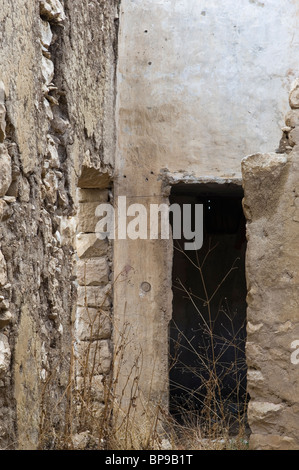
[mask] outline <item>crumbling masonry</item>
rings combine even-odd
[[[0,105],[1,109],[0,160],[1,253],[0,258],[1,319],[0,354],[0,430],[1,448],[29,449],[39,447],[42,438],[47,441],[47,422],[59,432],[61,428],[61,416],[68,414],[69,400],[66,393],[72,371],[74,357],[82,351],[88,330],[82,284],[85,279],[85,260],[87,298],[93,314],[102,290],[109,290],[111,256],[107,245],[92,248],[92,227],[88,225],[86,210],[93,211],[94,204],[107,199],[114,156],[115,129],[114,124],[115,78],[115,63],[117,51],[118,2],[110,1],[92,2],[47,0],[43,1],[4,2],[0,11],[1,50]],[[110,367],[110,349],[111,323],[108,295],[104,306],[107,316],[103,329],[92,338],[92,344],[99,343],[101,356],[105,358],[103,367],[94,371],[99,388],[94,399],[101,398],[101,379]],[[77,387],[81,386],[80,363],[76,364]],[[90,167],[98,179],[95,183],[89,171]],[[76,243],[76,234],[79,229],[82,233]]]

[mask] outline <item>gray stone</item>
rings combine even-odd
[[[40,20],[40,40],[42,45],[47,49],[48,49],[51,43],[53,35],[51,29],[49,22],[47,21]]]
[[[0,143],[3,143],[6,136],[5,129],[6,131],[6,121],[5,116],[6,118],[5,96],[5,92],[4,85],[2,81],[0,81]]]
[[[6,148],[3,144],[0,144],[0,197],[4,196],[6,193],[11,184],[12,180],[12,175],[11,158]]]
[[[7,267],[5,259],[3,254],[0,250],[0,286],[5,286],[7,282]]]
[[[0,333],[0,377],[1,377],[7,373],[9,369],[10,365],[11,353],[7,337],[4,334]]]
[[[42,69],[41,69],[44,80],[46,85],[48,85],[52,82],[54,75],[54,66],[53,62],[49,59],[43,56],[42,59]]]

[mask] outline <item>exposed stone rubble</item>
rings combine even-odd
[[[3,388],[9,379],[11,362],[11,351],[8,337],[9,335],[9,326],[12,321],[12,314],[9,309],[10,305],[11,286],[8,281],[8,272],[6,260],[0,246],[0,334],[0,401],[1,399],[1,385]],[[12,183],[12,161],[5,144],[6,134],[6,108],[5,103],[6,95],[4,85],[0,80],[0,199],[0,222],[9,218],[11,213],[9,210],[9,203],[12,202],[7,195],[9,189]],[[0,438],[7,433],[3,423],[0,427]],[[6,414],[4,409],[3,416]]]
[[[197,145],[198,118],[194,119],[194,139],[189,139],[188,120],[180,121],[180,115],[196,116],[195,108],[184,108],[173,94],[166,106],[163,100],[167,93],[151,93],[151,87],[138,80],[139,68],[146,64],[146,84],[150,84],[148,65],[157,74],[158,61],[132,50],[126,24],[123,30],[122,59],[119,70],[119,100],[116,114],[116,65],[118,50],[118,26],[119,0],[5,0],[0,7],[0,407],[0,449],[51,449],[70,446],[80,449],[99,447],[97,430],[113,380],[111,373],[114,363],[112,339],[119,339],[126,320],[122,307],[113,311],[113,287],[117,304],[126,298],[134,339],[129,346],[119,387],[122,392],[132,369],[137,373],[139,395],[167,405],[168,355],[167,329],[171,315],[171,281],[172,241],[132,242],[114,244],[117,262],[113,265],[111,241],[98,238],[96,209],[100,203],[112,203],[112,190],[137,200],[141,194],[148,205],[151,198],[166,203],[173,184],[240,184],[239,157],[231,156],[231,132],[224,143],[222,134],[204,120],[204,132],[209,139]],[[298,303],[299,189],[299,79],[294,81],[289,98],[290,110],[286,117],[281,142],[276,153],[251,155],[243,160],[244,210],[247,220],[248,339],[247,344],[250,440],[251,449],[298,449],[299,365],[291,361],[292,344],[299,339]],[[146,24],[137,42],[152,54],[154,35]],[[245,133],[246,120],[242,133],[238,129],[233,142],[252,141]],[[113,286],[113,270],[119,269],[125,281]],[[139,343],[144,355],[143,370],[139,374],[136,359],[140,353]],[[119,119],[118,149],[116,153],[115,113]],[[227,153],[223,155],[213,151],[216,142]],[[162,57],[171,41],[164,35]],[[159,70],[159,80],[174,79]],[[128,386],[125,398],[131,407],[131,390]],[[129,49],[135,67],[130,67],[126,54]],[[115,154],[118,159],[115,175]]]
[[[66,18],[63,6],[59,0],[40,0],[40,14],[45,17],[50,21],[57,22],[59,23],[65,20]]]
[[[287,131],[293,146],[292,152],[283,154],[256,154],[245,158],[242,163],[245,195],[244,202],[244,211],[247,218],[247,233],[248,243],[247,256],[248,310],[247,315],[248,321],[247,336],[248,390],[251,398],[248,409],[249,422],[252,433],[250,443],[251,449],[299,449],[298,424],[299,368],[291,362],[292,342],[299,338],[298,304],[299,300],[298,256],[299,234],[298,226],[299,216],[298,191],[299,169],[299,154],[297,138],[299,127],[297,98],[299,88],[296,80],[290,95],[290,103],[293,109],[286,116]]]
[[[0,313],[1,347],[0,362],[1,378],[0,399],[4,406],[0,406],[1,421],[0,446],[18,445],[22,448],[33,448],[38,446],[43,404],[42,388],[50,379],[57,394],[67,385],[69,365],[64,361],[70,354],[69,346],[71,338],[70,321],[66,313],[71,307],[71,297],[72,287],[67,272],[72,267],[72,249],[69,239],[63,247],[57,236],[59,232],[59,221],[57,217],[62,208],[57,204],[59,191],[66,191],[60,181],[64,179],[57,151],[58,144],[50,134],[53,117],[52,106],[45,114],[39,96],[50,93],[54,76],[54,66],[48,51],[53,37],[50,24],[29,13],[28,19],[35,22],[37,38],[40,24],[40,42],[26,43],[27,53],[36,54],[35,71],[40,70],[43,78],[38,87],[33,81],[30,91],[23,99],[28,101],[28,111],[24,108],[24,121],[29,120],[38,112],[35,123],[35,139],[39,140],[37,149],[32,143],[27,156],[25,140],[32,138],[33,128],[28,136],[26,126],[19,126],[15,118],[22,111],[16,107],[24,101],[17,101],[12,81],[13,71],[3,66],[0,85],[0,205],[1,223],[0,284]],[[72,207],[64,196],[66,214],[71,215]],[[49,162],[49,172],[43,171],[42,157]],[[9,55],[9,43],[4,48]],[[7,4],[7,14],[11,15],[10,8]],[[6,64],[2,56],[0,64]],[[33,418],[28,421],[27,412]],[[56,378],[52,368],[56,367]],[[46,135],[37,134],[44,131]],[[15,16],[15,21],[21,19]],[[25,65],[22,72],[27,70]],[[61,296],[61,287],[64,291]]]
[[[3,82],[0,82],[0,143],[3,143],[5,139],[6,135],[5,128],[6,130],[6,122],[5,115],[6,117],[5,98],[5,91]]]
[[[298,79],[293,82],[291,90],[289,96],[289,103],[291,110],[287,114],[285,118],[285,126],[281,128],[283,132],[283,136],[281,140],[279,149],[279,153],[290,153],[295,145],[297,145],[299,141],[299,131],[298,127],[299,117],[299,81]]]
[[[7,337],[2,333],[0,333],[0,378],[6,373],[9,371],[10,365],[11,353]]]
[[[70,403],[69,391],[72,380],[72,350],[77,292],[76,271],[76,221],[78,176],[83,173],[83,162],[89,154],[88,165],[109,176],[105,183],[110,182],[113,165],[115,133],[114,127],[115,73],[118,1],[90,1],[82,6],[82,1],[56,0],[17,0],[5,2],[0,11],[0,35],[2,39],[0,55],[0,325],[0,448],[36,449],[40,446],[50,448],[58,445],[59,433],[63,432]],[[91,344],[99,343],[100,359],[104,363],[98,370],[94,382],[100,384],[104,373],[108,373],[111,362],[110,341],[111,335],[110,288],[109,284],[110,268],[107,264],[107,243],[93,266],[92,258],[88,265],[88,287],[101,290],[94,299],[105,298],[103,328],[91,336]],[[88,329],[85,314],[81,309],[78,324],[78,341],[86,345]],[[104,190],[99,201],[107,200],[108,192]],[[78,266],[81,287],[83,266]],[[86,24],[91,26],[86,35]]]

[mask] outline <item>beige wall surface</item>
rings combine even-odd
[[[259,152],[274,152],[280,145],[285,114],[288,110],[289,92],[292,83],[299,73],[298,49],[299,41],[299,3],[294,1],[216,0],[123,0],[120,9],[120,27],[118,56],[116,119],[117,131],[117,144],[115,166],[115,200],[117,206],[117,196],[127,196],[129,205],[134,202],[145,204],[167,202],[161,181],[161,171],[171,185],[181,178],[191,182],[192,178],[222,182],[234,179],[241,183],[241,159],[247,155]],[[119,381],[120,393],[138,357],[142,356],[142,371],[138,371],[140,397],[167,400],[168,364],[168,324],[172,314],[171,287],[172,246],[164,240],[116,240],[114,250],[115,293],[114,298],[114,340],[127,327],[130,331],[130,339],[125,355],[124,379]],[[129,406],[131,396],[129,387],[123,396]],[[145,293],[142,288],[145,282],[151,285]]]
[[[123,0],[121,5],[118,80],[119,159],[124,167],[130,161],[138,162],[139,167],[149,158],[156,168],[167,167],[170,171],[187,170],[202,174],[224,175],[236,173],[240,174],[240,158],[257,151],[263,152],[275,151],[280,141],[284,115],[288,108],[288,93],[291,83],[298,74],[299,16],[299,6],[297,1],[267,0],[263,2],[252,0],[200,0]]]

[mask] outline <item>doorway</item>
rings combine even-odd
[[[177,422],[192,421],[204,427],[208,425],[226,425],[231,433],[238,432],[241,423],[245,423],[248,398],[246,390],[246,376],[247,372],[245,351],[246,333],[246,289],[245,266],[246,241],[245,220],[242,208],[243,191],[241,186],[234,184],[213,184],[181,184],[171,187],[170,204],[203,204],[203,245],[198,251],[184,251],[184,238],[174,241],[172,277],[173,289],[173,313],[169,328],[169,398],[170,412]]]

